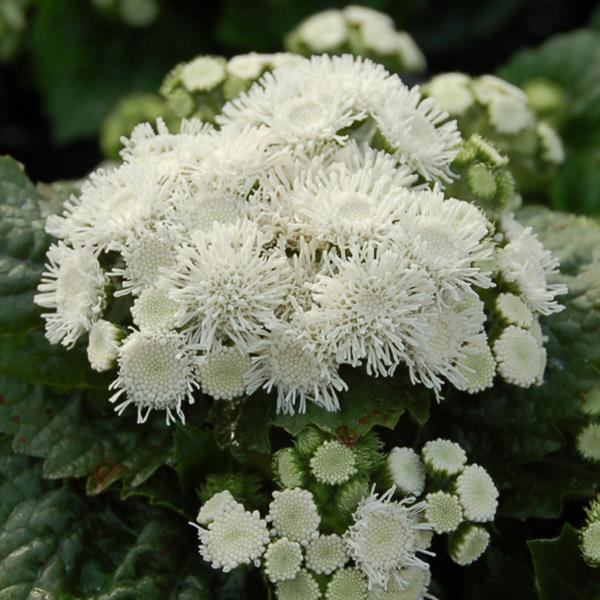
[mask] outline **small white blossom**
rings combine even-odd
[[[219,514],[208,525],[206,529],[199,527],[198,532],[200,543],[199,551],[203,559],[210,563],[213,568],[228,572],[240,565],[255,563],[262,556],[269,541],[269,534],[265,520],[261,519],[258,511],[250,512],[245,510],[241,504],[235,504]]]
[[[281,581],[276,584],[276,596],[278,600],[320,600],[321,596],[319,585],[313,576],[305,569],[301,569],[294,579],[291,580]]]
[[[328,582],[325,594],[325,600],[367,600],[368,596],[368,581],[364,574],[357,568],[345,567],[336,571]]]
[[[474,98],[470,90],[470,78],[466,75],[462,73],[444,73],[433,78],[428,82],[424,89],[428,95],[434,98],[440,107],[451,115],[456,116],[460,115],[467,111],[474,103]]]
[[[115,407],[119,414],[132,403],[137,409],[138,422],[145,422],[152,410],[165,410],[167,423],[174,420],[173,411],[184,423],[185,419],[182,409],[182,403],[187,399],[190,403],[194,403],[193,392],[199,386],[194,376],[197,360],[193,352],[187,348],[184,336],[175,332],[157,333],[134,331],[124,341],[119,350],[118,364],[119,374],[110,387],[117,390],[109,400],[114,403],[125,393],[127,398]]]
[[[419,496],[423,492],[426,476],[424,468],[420,458],[413,449],[404,447],[394,447],[387,458],[387,469],[392,482],[402,494]]]
[[[435,532],[439,534],[452,532],[457,529],[463,520],[463,510],[458,498],[455,496],[446,492],[438,491],[427,495],[424,500],[427,505],[424,515],[427,522],[431,524]]]
[[[246,388],[246,378],[251,366],[251,360],[248,354],[234,346],[218,348],[203,357],[198,368],[201,385],[203,392],[218,400],[231,400],[242,395]]]
[[[328,535],[321,535],[311,540],[306,548],[306,567],[315,573],[329,575],[346,564],[349,559],[347,548],[343,539],[335,533]]]
[[[290,541],[284,537],[273,542],[268,546],[264,556],[265,566],[265,572],[270,581],[274,583],[281,581],[292,580],[298,575],[303,561],[302,548],[299,543]]]
[[[310,460],[310,468],[314,477],[321,482],[330,485],[338,485],[345,482],[357,472],[356,465],[356,459],[353,450],[335,440],[325,441],[315,452]]]
[[[477,522],[493,521],[496,512],[497,506],[498,491],[492,479],[484,468],[478,465],[474,464],[466,467],[458,477],[456,481],[456,490],[461,504],[463,508],[466,519]]]
[[[502,319],[506,324],[513,325],[526,329],[530,327],[533,323],[533,314],[523,300],[514,294],[508,293],[500,293],[496,299],[496,309]]]
[[[590,423],[581,430],[578,435],[576,441],[576,447],[579,452],[585,459],[596,462],[600,462],[600,423]]]
[[[493,347],[497,362],[498,373],[508,382],[521,387],[529,387],[534,384],[542,383],[546,360],[546,352],[542,345],[529,331],[513,326],[508,326],[495,342]]]
[[[453,476],[462,472],[467,460],[466,454],[462,447],[456,443],[446,439],[439,438],[428,442],[422,447],[422,457],[425,465],[429,472],[434,475]]]
[[[223,490],[213,496],[206,502],[202,505],[198,513],[196,520],[200,525],[205,526],[214,520],[223,513],[239,505],[228,490]]]
[[[427,569],[428,565],[418,557],[417,531],[430,529],[429,525],[419,522],[418,516],[426,507],[421,503],[411,506],[412,498],[398,502],[390,500],[396,489],[392,488],[380,497],[374,493],[360,503],[353,516],[355,522],[347,530],[346,539],[352,557],[357,565],[369,579],[369,587],[378,586],[387,587],[389,581],[398,575],[401,568],[409,567]]]
[[[301,41],[305,44],[316,54],[333,50],[337,48],[343,44],[347,36],[347,30],[345,21],[341,12],[337,10],[326,10],[318,13],[304,20],[298,29],[298,34]]]
[[[455,533],[451,534],[449,541],[449,553],[452,560],[457,564],[461,566],[465,566],[474,562],[483,555],[489,545],[490,535],[482,526],[472,525],[469,524]]]
[[[558,165],[562,164],[565,159],[565,152],[563,144],[560,137],[555,129],[541,120],[537,125],[537,133],[539,137],[542,151],[541,153],[543,158],[550,163]]]
[[[463,381],[455,381],[454,384],[459,390],[465,391],[471,395],[492,387],[496,371],[496,363],[490,347],[483,335],[479,340],[466,346],[465,351],[466,355],[458,366],[458,370],[463,380]]]
[[[306,490],[297,488],[273,492],[273,499],[269,507],[269,514],[266,520],[272,523],[273,528],[277,535],[288,538],[289,540],[305,544],[316,537],[320,519],[312,494]]]
[[[94,322],[100,318],[105,304],[105,290],[107,280],[94,253],[85,248],[71,248],[60,242],[51,246],[48,251],[46,269],[38,286],[34,301],[37,305],[54,311],[41,314],[46,322],[46,336],[52,344],[60,343],[69,348],[73,346],[81,334],[90,330]]]
[[[92,368],[97,371],[101,372],[109,370],[113,365],[117,358],[121,334],[121,330],[112,323],[101,319],[95,322],[92,326],[89,333],[89,340],[87,350],[88,359]]]
[[[224,80],[226,75],[224,63],[223,59],[206,56],[201,56],[183,65],[179,73],[179,76],[185,88],[191,92],[212,90]]]
[[[165,289],[150,287],[146,287],[134,301],[131,311],[134,323],[140,330],[157,332],[170,330],[175,327],[177,320],[178,304],[169,298]]]

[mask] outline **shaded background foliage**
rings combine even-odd
[[[281,49],[283,35],[302,19],[317,11],[347,5],[345,1],[327,0],[225,0],[215,3],[197,3],[184,0],[157,0],[158,14],[152,23],[144,27],[131,27],[113,13],[99,10],[92,0],[1,0],[24,6],[24,24],[12,51],[5,57],[0,47],[0,154],[11,154],[25,163],[33,180],[51,181],[81,177],[99,162],[98,132],[102,119],[119,98],[130,92],[156,91],[166,72],[176,63],[202,53],[230,55],[251,51],[273,52]],[[555,33],[584,26],[589,23],[597,2],[593,0],[463,0],[452,2],[443,0],[363,0],[362,4],[390,14],[399,28],[410,31],[427,56],[430,74],[450,70],[462,70],[473,74],[493,72],[518,49],[536,45]],[[132,5],[146,0],[129,0]]]

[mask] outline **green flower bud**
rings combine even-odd
[[[353,445],[353,449],[356,461],[356,468],[358,472],[364,472],[373,470],[379,467],[383,460],[383,456],[381,452],[383,444],[377,435],[373,432],[369,432],[364,435]]]
[[[308,457],[312,455],[323,442],[325,438],[321,430],[313,426],[309,426],[302,430],[296,437],[294,442],[297,450],[303,457]]]
[[[304,487],[305,479],[305,473],[299,453],[293,448],[284,448],[276,453],[273,457],[272,466],[275,477],[280,486],[288,488],[299,487]]]
[[[576,445],[581,456],[590,461],[595,462],[600,462],[600,423],[590,423],[581,430],[577,438]]]
[[[582,406],[581,408],[584,413],[591,416],[600,415],[600,386],[596,386],[584,394]]]
[[[349,481],[341,486],[338,491],[336,497],[337,506],[344,512],[353,512],[356,508],[359,502],[369,494],[369,483],[366,479],[360,478],[356,478]]]

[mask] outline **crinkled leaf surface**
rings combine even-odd
[[[44,226],[47,209],[39,193],[24,173],[22,165],[8,157],[0,157],[0,334],[23,330],[37,324],[39,320],[39,310],[33,303],[33,294],[41,275],[45,253],[49,243],[49,238],[44,230]]]
[[[533,560],[535,572],[535,581],[538,595],[541,600],[588,600],[600,598],[600,570],[589,567],[582,558],[578,544],[578,534],[568,523],[563,529],[559,537],[552,539],[541,539],[529,541],[528,545]]]
[[[143,483],[158,469],[170,460],[172,453],[172,432],[158,415],[144,426],[138,426],[132,415],[117,416],[103,394],[96,398],[90,394],[75,392],[64,395],[57,394],[46,388],[0,378],[0,391],[3,395],[0,405],[0,432],[13,435],[12,447],[16,453],[43,458],[43,474],[45,478],[54,479],[87,477],[87,494],[98,494],[119,480],[134,488]]]

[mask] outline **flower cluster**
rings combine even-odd
[[[303,21],[287,35],[285,42],[287,49],[291,52],[307,56],[320,53],[337,54],[348,52],[354,55],[367,57],[384,65],[392,71],[400,73],[424,72],[426,64],[424,55],[409,34],[395,29],[393,20],[387,15],[367,7],[350,5],[341,10],[330,9],[315,14]]]
[[[424,87],[424,93],[433,98],[458,121],[460,131],[467,137],[473,134],[480,134],[490,140],[510,158],[510,167],[522,191],[536,191],[557,172],[557,167],[564,162],[565,156],[563,145],[559,135],[552,125],[539,118],[523,90],[495,76],[487,75],[473,78],[461,73],[446,73],[433,78]]]
[[[286,53],[264,54],[256,53],[250,53],[234,56],[229,59],[218,56],[201,55],[191,60],[177,65],[168,73],[163,82],[160,91],[170,111],[179,118],[194,118],[213,123],[226,101],[234,99],[246,90],[266,72],[280,67],[297,65],[302,59],[297,55]]]
[[[533,234],[507,215],[494,223],[474,204],[444,195],[443,187],[454,180],[451,165],[459,150],[460,134],[446,112],[373,62],[348,56],[320,56],[269,72],[217,116],[219,129],[195,120],[183,122],[180,133],[171,133],[163,123],[139,125],[124,143],[121,166],[96,170],[78,195],[66,201],[63,214],[49,217],[46,231],[60,239],[48,251],[48,264],[35,301],[45,309],[47,339],[71,347],[88,332],[91,367],[103,371],[117,364],[112,401],[120,400],[117,411],[133,404],[142,422],[152,410],[165,410],[167,420],[184,419],[183,406],[199,389],[216,399],[227,400],[262,389],[276,391],[278,412],[293,414],[313,403],[329,411],[339,409],[339,394],[347,388],[342,369],[363,367],[370,376],[390,377],[398,374],[414,385],[424,385],[440,397],[444,382],[473,394],[491,386],[496,370],[508,382],[525,387],[541,382],[546,358],[537,317],[561,310],[555,299],[565,288],[548,282],[558,263]],[[202,63],[184,77],[197,81],[219,70]],[[497,310],[507,326],[490,328]]]
[[[253,561],[275,587],[279,599],[311,598],[375,600],[390,597],[425,599],[432,573],[426,559],[434,535],[449,534],[449,555],[459,565],[470,564],[479,558],[488,546],[490,535],[482,524],[494,520],[499,493],[484,468],[475,464],[467,465],[467,457],[459,444],[439,438],[424,445],[420,456],[410,448],[395,448],[387,455],[383,453],[381,441],[372,431],[349,445],[311,425],[296,436],[293,446],[282,448],[273,457],[273,471],[280,490],[274,492],[264,524],[271,534],[268,546],[256,533],[255,521],[247,517],[247,533],[239,532],[242,539],[221,537],[218,550],[214,548],[214,528],[218,531],[238,515],[232,510],[243,511],[242,505],[234,501],[229,489],[218,490],[201,508],[198,517],[201,555],[205,557],[236,555],[227,565],[212,559],[213,567],[227,570]],[[375,481],[387,488],[383,494],[376,490]],[[245,554],[234,554],[242,548]]]
[[[462,566],[470,564],[479,558],[485,551],[489,543],[490,535],[481,523],[494,521],[498,502],[498,490],[485,468],[476,464],[468,465],[466,453],[458,444],[446,439],[438,439],[427,442],[418,455],[411,447],[393,448],[386,460],[386,480],[397,488],[400,493],[419,498],[426,506],[423,517],[436,534],[448,534],[449,553],[452,560]]]

